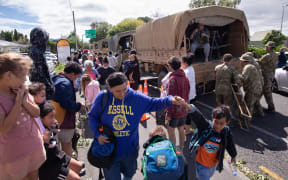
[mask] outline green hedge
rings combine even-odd
[[[54,70],[56,74],[59,74],[59,72],[63,72],[65,67],[65,63],[58,63],[57,65],[56,63]]]
[[[266,49],[264,48],[260,48],[253,46],[248,46],[248,51],[254,53],[255,58],[256,57],[260,57],[265,54],[266,54]],[[282,44],[280,45],[275,48],[275,52],[279,52],[281,48],[285,46],[286,45]]]
[[[253,56],[260,57],[262,55],[266,54],[266,50],[264,48],[260,48],[253,46],[248,46],[248,51],[253,53],[255,55]]]

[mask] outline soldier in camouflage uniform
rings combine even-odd
[[[275,44],[274,42],[270,41],[266,44],[266,48],[267,54],[262,57],[262,58],[258,60],[259,65],[261,66],[262,74],[264,81],[263,92],[266,102],[268,105],[267,113],[268,112],[275,112],[275,107],[273,102],[272,93],[272,83],[274,78],[275,72],[276,67],[278,59],[278,55],[274,52]]]
[[[255,66],[257,70],[261,80],[262,87],[263,89],[264,82],[261,69],[260,65],[258,63],[254,57],[254,54],[251,52],[246,52],[245,55],[248,55],[252,57],[251,61],[252,60],[250,63]],[[255,106],[256,111],[257,113],[255,114],[261,117],[264,117],[264,114],[262,106],[261,107],[260,101],[261,97],[257,102],[256,100]]]
[[[238,72],[231,66],[231,61],[233,57],[231,54],[225,54],[223,57],[223,63],[215,67],[216,77],[216,87],[215,85],[216,100],[217,106],[221,105],[222,104],[228,105],[232,110],[233,96],[231,86],[231,84],[237,84],[239,88],[241,85],[241,80],[240,80]]]
[[[243,66],[242,74],[240,75],[245,93],[244,99],[251,113],[252,114],[253,114],[255,103],[260,100],[260,98],[262,94],[262,88],[261,77],[257,70],[257,68],[253,65],[251,63],[253,60],[254,59],[250,56],[246,54],[244,54],[240,57],[240,61],[242,68]]]

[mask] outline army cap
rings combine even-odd
[[[251,52],[246,52],[245,55],[248,55],[252,57],[255,55]]]
[[[249,54],[248,56],[246,53],[244,54],[240,57],[240,61],[251,62],[253,61],[253,56],[252,58]]]
[[[275,43],[272,41],[268,41],[265,46],[267,47],[271,47],[274,48],[275,47]]]

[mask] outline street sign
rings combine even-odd
[[[71,55],[70,47],[70,43],[66,40],[64,39],[62,39],[58,41],[57,44],[57,52],[58,62],[64,62],[66,61],[68,56],[70,57]]]
[[[85,37],[88,38],[96,38],[96,30],[85,30]]]

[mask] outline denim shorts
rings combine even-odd
[[[204,166],[197,162],[196,163],[196,176],[198,180],[210,180],[210,179],[214,174],[216,170],[217,165],[213,167],[208,167]]]
[[[115,161],[111,166],[109,169],[105,168],[104,167],[104,172],[105,180],[132,180],[133,175],[136,173],[137,167],[137,163],[138,151],[129,156],[120,160]],[[123,178],[121,178],[121,173],[123,176]]]

